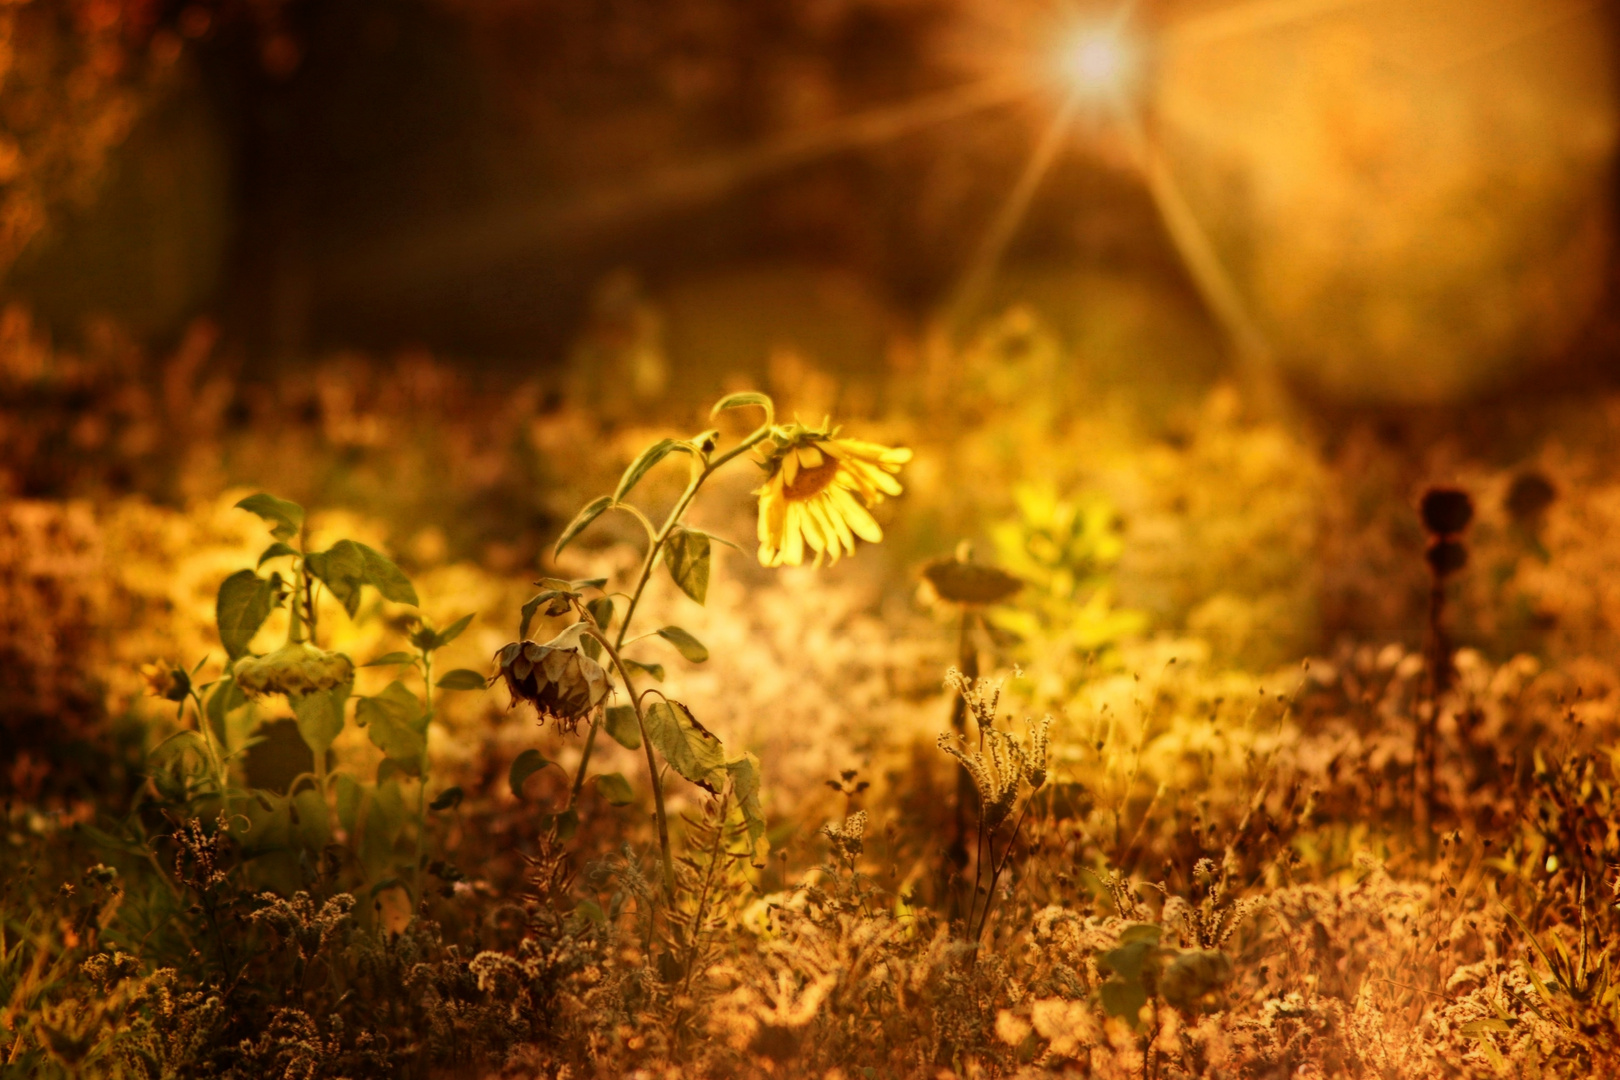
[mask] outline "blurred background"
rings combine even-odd
[[[633,337],[630,385],[652,400],[678,382],[703,398],[730,372],[758,373],[784,347],[836,371],[865,372],[893,363],[896,342],[1027,302],[1098,367],[1196,381],[1245,361],[1276,367],[1301,389],[1334,400],[1433,404],[1553,378],[1611,378],[1617,337],[1610,316],[1616,105],[1612,6],[1576,0],[1153,0],[1105,5],[1049,0],[631,0],[586,4],[554,0],[35,0],[0,10],[0,262],[5,294],[62,348],[109,321],[146,347],[171,349],[202,316],[219,336],[213,356],[251,373],[356,349],[380,355],[415,348],[472,371],[551,371]]]
[[[747,555],[720,557],[745,590],[712,602],[705,635],[734,621],[786,642],[827,613],[821,722],[883,730],[897,696],[932,725],[952,618],[918,589],[918,568],[966,541],[1039,586],[1005,619],[996,660],[1043,672],[1042,705],[1066,702],[1132,640],[1256,672],[1365,641],[1421,644],[1430,589],[1415,499],[1432,482],[1467,486],[1481,507],[1454,614],[1457,639],[1492,658],[1614,655],[1620,638],[1620,319],[1616,318],[1617,23],[1613,5],[1569,0],[634,0],[28,0],[0,5],[0,707],[11,739],[95,735],[137,706],[142,662],[208,654],[215,590],[259,537],[233,502],[267,488],[384,547],[444,605],[434,619],[480,611],[461,663],[487,663],[537,572],[612,573],[634,564],[637,536],[606,520],[578,545],[590,565],[551,566],[549,543],[652,437],[707,427],[707,404],[729,389],[766,389],[784,417],[835,418],[859,436],[915,448],[904,497],[881,508],[887,541],[823,575],[764,575]],[[802,680],[741,704],[723,692],[767,669],[803,673],[803,657],[784,644],[783,658],[709,665],[724,678],[672,688],[746,743],[758,719],[811,700]],[[701,524],[742,541],[753,535],[752,470],[740,466]],[[510,717],[491,700],[460,729],[481,737]],[[851,712],[840,695],[866,678],[869,703]],[[18,791],[50,774],[20,758]],[[652,503],[675,498],[665,477],[643,485]]]

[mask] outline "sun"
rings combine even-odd
[[[1080,25],[1061,37],[1055,60],[1056,73],[1070,94],[1093,101],[1122,101],[1130,97],[1139,80],[1142,65],[1140,45],[1118,20]]]

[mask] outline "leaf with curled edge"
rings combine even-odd
[[[711,408],[711,418],[723,411],[750,406],[760,406],[766,413],[765,427],[773,426],[775,416],[773,400],[765,393],[744,391],[726,395]]]
[[[323,582],[352,619],[358,612],[362,590],[367,578],[365,556],[360,545],[350,540],[340,540],[325,552],[311,552],[306,556],[305,565],[311,575]]]
[[[530,748],[523,751],[516,757],[510,766],[508,780],[510,789],[516,798],[523,799],[523,787],[527,779],[550,764],[537,749]]]
[[[305,516],[304,508],[296,503],[261,492],[240,500],[234,507],[256,514],[272,526],[272,534],[276,539],[285,541],[296,535],[302,527]]]
[[[652,704],[644,713],[647,738],[674,770],[688,780],[717,795],[722,788],[726,777],[726,753],[720,740],[702,726],[685,705],[671,698]]]
[[[624,499],[646,474],[665,457],[672,452],[691,453],[691,448],[675,439],[665,438],[647,447],[626,469],[612,497],[612,501],[616,503]]]
[[[736,807],[744,823],[750,844],[752,859],[756,866],[762,865],[769,853],[770,844],[767,834],[767,824],[761,803],[762,771],[758,758],[751,753],[745,752],[740,756],[726,762],[725,768],[731,782]]]
[[[610,495],[604,495],[588,503],[565,528],[555,544],[553,554],[555,558],[586,528],[612,505],[614,498]]]

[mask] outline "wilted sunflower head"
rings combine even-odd
[[[180,702],[185,700],[191,689],[190,675],[185,670],[166,662],[155,662],[142,665],[141,672],[147,684],[149,694],[174,702]]]
[[[835,563],[843,554],[854,554],[856,537],[872,542],[882,541],[882,530],[867,508],[903,491],[895,476],[912,456],[911,450],[838,437],[836,427],[809,428],[797,423],[775,428],[757,451],[768,478],[755,494],[759,496],[759,560],[764,566],[801,565],[808,547],[817,566],[825,556]]]
[[[606,698],[611,686],[604,669],[578,646],[579,635],[566,632],[547,645],[526,640],[507,644],[497,654],[500,672],[515,703],[522,699],[534,705],[542,718],[555,717],[561,726],[571,730]]]
[[[235,680],[245,694],[252,697],[280,694],[293,698],[333,689],[353,682],[355,669],[352,660],[344,654],[325,651],[307,642],[293,642],[261,657],[246,657],[236,663]]]

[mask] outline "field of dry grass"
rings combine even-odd
[[[0,619],[6,822],[0,853],[0,1072],[7,1076],[229,1077],[594,1076],[1592,1077],[1620,1068],[1618,763],[1620,402],[1542,403],[1505,443],[1470,439],[1490,418],[1412,413],[1335,422],[1261,405],[1253,391],[1218,385],[1167,418],[1087,385],[1084,367],[1025,316],[1008,316],[971,349],[930,358],[930,373],[844,392],[801,364],[772,380],[779,417],[835,415],[849,436],[912,448],[900,495],[876,507],[886,537],[833,566],[764,568],[753,555],[756,466],[739,459],[708,486],[686,524],[713,534],[701,607],[658,564],[635,626],[681,626],[701,647],[629,641],[634,679],[686,742],[653,730],[674,858],[665,887],[646,751],[620,684],[573,732],[508,693],[496,655],[520,635],[544,642],[583,618],[592,597],[633,591],[647,542],[630,514],[607,514],[552,560],[558,531],[649,442],[706,426],[698,415],[609,424],[531,386],[482,385],[421,357],[384,365],[354,359],[269,383],[203,378],[204,330],[167,358],[54,352],[15,310],[4,319]],[[260,490],[309,507],[300,550],[336,552],[345,538],[389,556],[417,602],[375,575],[311,594],[317,646],[361,665],[399,650],[430,656],[442,689],[426,689],[409,657],[357,668],[324,735],[277,694],[232,698],[223,581],[255,563],[275,521],[235,505]],[[1436,481],[1471,495],[1467,566],[1440,581],[1437,644],[1419,494]],[[922,574],[964,542],[1022,584],[1012,597],[965,608]],[[656,519],[681,495],[684,467],[660,463],[634,494]],[[527,636],[518,625],[538,578],[606,583],[539,604]],[[230,651],[269,656],[288,631],[285,604]],[[680,757],[701,742],[684,713],[730,762],[716,774]],[[748,431],[728,414],[716,421],[722,450]],[[947,684],[967,664],[992,682]]]

